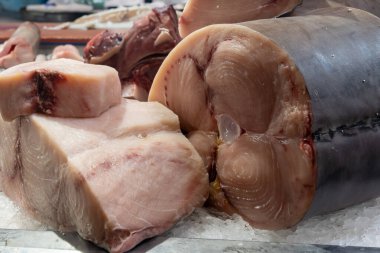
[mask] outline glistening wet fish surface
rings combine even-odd
[[[158,101],[167,106],[179,115],[182,129],[187,132],[201,131],[218,133],[221,139],[217,151],[215,164],[216,178],[211,184],[211,199],[220,209],[239,213],[255,227],[270,229],[279,229],[289,227],[299,222],[303,217],[334,211],[379,196],[380,160],[376,152],[380,149],[379,120],[380,103],[379,94],[380,76],[378,72],[380,47],[379,18],[365,11],[344,7],[319,10],[308,16],[259,20],[237,24],[213,25],[195,32],[184,39],[167,57],[155,78],[149,97],[149,101]],[[226,137],[236,123],[241,128],[240,136]],[[220,115],[228,115],[230,124],[221,124]]]

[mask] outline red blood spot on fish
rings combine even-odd
[[[78,172],[74,181],[73,180],[74,184],[75,190],[77,190],[77,191],[81,189],[85,182],[85,179],[83,175],[79,173]]]
[[[111,249],[116,246],[121,245],[124,240],[128,237],[130,236],[130,231],[126,229],[116,229],[111,232],[107,234],[106,243],[108,245],[109,245]]]
[[[141,157],[138,153],[133,152],[128,154],[127,153],[126,158],[127,160],[131,160]]]
[[[36,112],[42,112],[47,114],[51,114],[55,109],[57,102],[57,98],[55,94],[55,87],[61,82],[66,81],[64,75],[60,73],[55,71],[45,70],[36,70],[32,75],[32,84],[35,88],[35,94],[36,98],[35,102]]]
[[[8,54],[14,51],[16,47],[16,44],[13,44],[9,49],[9,50]]]

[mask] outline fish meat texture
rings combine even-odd
[[[108,31],[103,31],[88,42],[84,50],[84,55],[85,61],[89,63],[107,65],[116,69],[122,82],[134,83],[142,87],[148,92],[154,77],[158,69],[165,57],[180,40],[178,32],[178,19],[175,10],[171,5],[166,7],[153,9],[149,14],[135,21],[134,26],[125,33],[120,33]]]
[[[297,7],[290,15],[294,16],[299,15],[304,15],[314,10],[322,8],[337,7],[351,7],[361,9],[371,13],[379,17],[380,17],[380,0],[359,0],[361,1],[353,0],[303,0],[301,5],[297,6]]]
[[[8,68],[22,63],[31,62],[35,60],[39,46],[40,40],[40,31],[37,25],[33,23],[29,22],[25,22],[20,25],[7,41],[5,41],[3,46],[0,51],[0,68]]]
[[[120,103],[121,99],[121,85],[117,71],[110,67],[85,63],[69,59],[56,59],[56,60],[19,64],[0,73],[0,111],[4,120],[11,121],[20,116],[29,115],[33,113],[39,112],[59,117],[96,117],[109,108]]]
[[[232,1],[228,0],[189,0],[186,4],[182,15],[179,21],[179,31],[181,36],[185,37],[192,32],[208,25],[215,24],[235,23],[253,20],[277,17],[290,12],[303,1],[301,0],[283,0],[279,1],[275,0],[236,0]]]
[[[380,196],[380,158],[377,153],[380,148],[380,71],[380,19],[369,13],[355,8],[339,7],[315,11],[312,15],[259,20],[236,24],[213,25],[195,32],[183,39],[164,61],[155,77],[148,100],[158,101],[171,109],[179,116],[182,130],[189,134],[200,131],[218,133],[217,150],[214,163],[209,163],[209,171],[215,171],[216,177],[210,184],[210,201],[217,207],[229,213],[238,213],[255,227],[266,229],[283,229],[294,225],[304,218],[337,210]],[[203,137],[204,142],[192,141],[204,158],[214,149],[212,143]],[[205,150],[205,145],[209,145],[211,150]]]
[[[141,102],[130,100],[123,100],[121,104],[111,108],[97,118],[61,118],[38,114],[18,118],[11,122],[0,120],[0,162],[0,180],[4,193],[18,205],[42,222],[62,232],[77,231],[84,239],[89,240],[111,252],[124,252],[132,248],[144,239],[163,233],[170,228],[183,217],[188,215],[197,207],[202,206],[208,195],[208,176],[202,160],[192,145],[180,131],[178,117],[168,109],[156,102]]]
[[[58,59],[62,58],[75,60],[83,62],[84,60],[79,51],[76,47],[70,44],[65,44],[67,45],[61,45],[57,46],[53,49],[51,59]]]

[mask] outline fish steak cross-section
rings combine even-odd
[[[5,194],[39,220],[61,231],[77,231],[79,235],[112,252],[125,252],[143,240],[165,232],[183,217],[190,214],[195,207],[202,206],[208,195],[208,175],[201,158],[186,137],[180,132],[178,118],[173,112],[156,102],[144,103],[123,100],[121,104],[113,107],[97,118],[76,119],[72,118],[59,118],[36,114],[26,117],[20,117],[11,122],[0,120],[0,183]]]
[[[344,7],[315,11],[313,15],[259,20],[236,24],[211,25],[189,35],[170,53],[156,75],[149,97],[149,101],[158,101],[167,106],[179,115],[182,129],[191,133],[195,131],[197,139],[190,133],[190,139],[206,161],[210,154],[217,160],[207,163],[214,167],[217,174],[211,184],[211,202],[223,210],[239,213],[255,227],[270,229],[279,229],[292,226],[304,217],[333,211],[380,196],[380,159],[378,153],[380,149],[380,71],[380,19],[362,10]],[[218,133],[219,139],[202,137],[198,131]],[[198,142],[201,137],[206,143]],[[218,147],[214,156],[215,143]]]

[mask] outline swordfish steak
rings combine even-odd
[[[156,102],[146,103],[123,100],[121,104],[110,109],[97,118],[59,118],[36,114],[18,118],[11,122],[0,120],[0,183],[6,195],[41,221],[61,231],[77,231],[82,237],[95,243],[111,252],[125,252],[143,240],[166,231],[180,219],[192,212],[194,208],[202,205],[208,196],[208,177],[201,158],[187,139],[180,131],[178,118],[173,112]]]
[[[191,132],[190,139],[201,155],[216,172],[210,193],[212,202],[223,210],[239,213],[255,227],[267,229],[281,229],[292,226],[304,218],[337,210],[380,196],[380,160],[378,155],[380,148],[380,71],[380,19],[369,13],[355,8],[340,7],[315,11],[312,15],[258,20],[237,24],[213,25],[197,31],[185,38],[167,57],[156,75],[149,97],[149,101],[160,101],[179,115],[183,131]],[[200,133],[200,131],[217,133],[219,140]]]
[[[94,117],[98,116],[109,108],[120,103],[121,97],[121,85],[119,80],[117,71],[110,67],[83,63],[76,60],[68,59],[57,59],[49,61],[24,63],[8,69],[0,73],[0,111],[4,120],[10,121],[20,116],[25,116],[37,112],[59,117]]]

